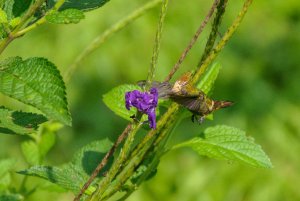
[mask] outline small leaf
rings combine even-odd
[[[85,11],[87,11],[91,10],[96,9],[102,6],[110,0],[79,0],[81,1],[75,0],[67,0],[69,1],[65,1],[65,2],[60,9],[61,10],[63,10],[71,8],[77,9]],[[57,0],[47,0],[47,2],[48,8],[52,8],[55,4]]]
[[[2,8],[6,14],[7,16],[8,21],[9,21],[14,17],[13,12],[13,8],[15,1],[13,0],[5,0]]]
[[[15,26],[16,28],[17,24],[18,26],[21,20],[21,18],[19,17],[15,17],[17,18],[13,18],[9,23],[10,27],[14,28]]]
[[[21,147],[22,152],[25,158],[27,163],[32,166],[35,165],[39,165],[41,161],[40,158],[39,149],[37,143],[32,140],[29,140],[22,142]]]
[[[46,20],[51,23],[58,24],[64,24],[77,23],[82,19],[84,19],[84,15],[82,11],[75,9],[69,9],[59,12],[53,12],[49,14],[46,16]]]
[[[39,124],[43,123],[48,120],[43,116],[39,114],[28,113],[17,111],[13,111],[6,108],[2,106],[0,106],[0,133],[7,134],[18,134],[22,135],[26,134],[30,134],[36,131],[38,127]]]
[[[211,158],[219,159],[223,159],[232,161],[236,161],[256,167],[271,168],[272,166],[270,160],[259,145],[255,144],[252,139],[246,137],[245,132],[236,128],[231,127],[223,125],[212,127],[205,129],[203,137],[196,137],[189,141],[180,144],[175,146],[174,148],[183,147],[190,147],[196,151],[201,155],[207,156]]]
[[[42,134],[41,139],[38,145],[41,161],[43,161],[43,160],[46,155],[54,145],[56,140],[56,136],[55,132],[49,131],[51,130],[44,129],[43,130]]]
[[[71,123],[71,118],[68,110],[66,97],[65,86],[61,76],[55,65],[44,58],[30,58],[24,61],[19,57],[16,57],[7,59],[0,63],[0,92],[24,103],[33,106],[42,111],[45,115],[51,119],[57,120],[65,124],[70,125]]]
[[[90,175],[102,159],[106,153],[110,148],[112,144],[109,140],[103,140],[101,141],[96,141],[91,143],[84,147],[75,154],[71,162],[65,164],[61,167],[39,166],[35,166],[25,170],[18,172],[21,174],[40,177],[58,185],[65,189],[70,190],[76,193],[78,193],[83,184],[86,182]],[[112,162],[112,158],[108,164],[99,174],[100,177],[110,166]]]
[[[135,109],[127,110],[125,106],[125,93],[129,91],[136,90],[140,90],[142,89],[138,86],[136,85],[124,84],[126,85],[121,85],[114,88],[112,90],[107,93],[103,95],[103,101],[106,105],[109,108],[116,114],[121,117],[125,119],[130,121],[132,119],[129,117],[137,113]]]
[[[214,83],[217,78],[218,75],[221,68],[221,65],[219,63],[215,63],[209,67],[202,78],[197,86],[197,88],[201,89],[205,94],[207,94],[212,90]]]
[[[22,195],[18,194],[0,194],[0,201],[23,201],[24,199],[24,197]]]

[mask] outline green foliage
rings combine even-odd
[[[24,61],[19,57],[15,57],[4,60],[0,64],[0,92],[24,103],[35,107],[40,110],[50,119],[57,120],[67,125],[71,125],[71,118],[68,109],[65,89],[65,85],[59,72],[54,64],[43,58],[30,58]]]
[[[127,110],[125,106],[125,93],[129,91],[136,90],[141,90],[141,88],[139,86],[130,84],[124,84],[126,85],[121,85],[114,88],[110,91],[107,93],[103,95],[103,101],[106,105],[109,108],[116,114],[121,117],[127,120],[131,120],[130,116],[136,114],[136,109]]]
[[[51,12],[50,14],[46,15],[46,20],[51,23],[58,24],[64,24],[77,23],[81,20],[84,19],[84,14],[82,11],[75,9],[65,9],[67,10]]]
[[[18,173],[22,174],[40,177],[58,185],[65,189],[70,190],[74,192],[78,192],[82,186],[89,177],[89,176],[98,164],[105,154],[110,148],[112,144],[109,140],[104,140],[100,141],[95,141],[87,145],[77,152],[74,156],[71,162],[65,164],[60,167],[40,166],[34,166]],[[99,174],[99,177],[108,169],[104,168]],[[113,161],[111,159],[110,163]],[[109,168],[109,165],[106,167]]]
[[[28,113],[19,111],[13,111],[6,108],[2,106],[0,106],[0,133],[5,134],[22,134],[20,135],[29,134],[35,132],[36,132],[37,129],[39,124],[43,123],[48,120],[43,116],[39,114]]]
[[[7,19],[10,20],[14,17],[13,12],[14,0],[5,0],[2,4],[1,6],[2,8],[5,12],[7,16]]]
[[[15,0],[14,2],[13,9],[13,13],[15,17],[17,17],[21,15],[28,9],[31,4],[32,0]]]
[[[5,23],[9,22],[8,21],[7,18],[7,14],[0,8],[0,24]]]
[[[228,126],[221,125],[213,127],[207,128],[204,132],[203,136],[194,138],[188,141],[175,146],[174,148],[185,147],[190,147],[194,150],[201,155],[207,156],[211,158],[219,159],[223,159],[231,161],[236,161],[256,167],[271,168],[272,166],[270,160],[259,145],[255,144],[252,138],[246,136],[244,131]]]
[[[110,0],[80,0],[82,1],[74,0],[66,0],[64,4],[63,5],[60,10],[63,10],[71,8],[79,9],[80,10],[87,11],[91,10],[96,9],[102,6]],[[58,0],[47,0],[47,4],[49,8],[53,7],[55,3]]]
[[[22,141],[21,148],[22,152],[25,158],[27,163],[30,165],[36,165],[40,164],[40,160],[39,151],[38,145],[32,140],[28,140],[23,142]]]
[[[1,195],[0,193],[0,200],[3,201],[20,201],[24,200],[24,197],[22,195],[18,194],[5,194]]]

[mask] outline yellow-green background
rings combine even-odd
[[[240,28],[216,60],[224,66],[214,87],[213,98],[231,100],[236,103],[233,107],[216,112],[213,121],[206,121],[201,126],[194,124],[187,118],[176,131],[170,143],[175,143],[199,134],[205,127],[218,124],[225,124],[246,130],[248,135],[253,136],[271,158],[274,168],[269,170],[252,168],[242,165],[200,157],[189,149],[182,149],[169,153],[162,158],[156,177],[143,184],[128,200],[133,201],[267,201],[293,201],[300,200],[300,144],[300,92],[299,88],[300,80],[300,0],[282,0],[265,1],[255,0]],[[158,6],[108,40],[82,63],[67,86],[67,94],[73,121],[73,128],[65,127],[58,133],[56,145],[47,158],[46,164],[59,165],[69,160],[76,150],[91,141],[108,137],[113,141],[125,126],[127,122],[116,116],[104,105],[101,99],[103,94],[119,84],[130,83],[146,78],[151,57],[159,10]],[[84,48],[98,35],[111,25],[146,1],[137,1],[112,0],[102,8],[86,13],[86,18],[77,25],[44,25],[16,40],[7,48],[1,58],[18,55],[25,58],[36,56],[46,57],[57,65],[62,73],[66,70]],[[182,1],[172,0],[169,6],[161,46],[156,79],[162,80],[174,64],[208,11],[211,1],[197,0]],[[14,157],[18,159],[17,170],[26,168],[20,154],[20,142],[24,139],[18,136],[0,135],[0,157]],[[180,73],[191,69],[196,65],[209,34],[205,32],[182,65]],[[56,200],[60,201],[71,200],[72,193],[50,193],[46,191],[37,191],[28,200]],[[222,35],[235,17],[242,5],[242,1],[230,1],[220,33]],[[10,99],[0,95],[1,104],[11,107],[23,107]],[[34,178],[28,187],[45,181]],[[14,175],[14,180],[19,181],[23,176]]]

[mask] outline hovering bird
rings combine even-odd
[[[181,105],[187,109],[192,112],[192,121],[194,122],[195,120],[200,123],[202,123],[205,117],[218,109],[225,108],[230,106],[234,103],[230,101],[223,101],[213,100],[208,97],[204,92],[192,85],[191,85],[189,81],[191,76],[191,72],[189,72],[182,75],[180,79],[173,84],[166,82],[158,82],[156,81],[152,82],[151,87],[157,88],[158,92],[158,98],[169,99]],[[142,87],[146,85],[146,81],[138,81],[138,85]]]

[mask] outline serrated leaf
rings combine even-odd
[[[44,58],[30,58],[24,61],[19,57],[13,57],[15,58],[10,58],[0,63],[0,92],[24,103],[33,106],[42,111],[45,115],[51,119],[57,120],[65,124],[70,125],[71,123],[71,118],[68,110],[66,97],[65,86],[61,76],[55,65]]]
[[[22,195],[18,194],[3,194],[1,195],[0,193],[0,201],[20,201],[24,200],[24,197]]]
[[[26,134],[30,134],[36,131],[39,125],[40,124],[46,122],[47,120],[45,117],[39,114],[29,113],[18,111],[13,111],[6,108],[2,106],[0,106],[0,133],[5,134],[18,134],[22,135]]]
[[[38,146],[35,141],[31,140],[27,140],[27,141],[22,142],[21,147],[22,152],[25,158],[27,163],[32,166],[35,165],[39,165],[41,161],[40,157],[39,150]]]
[[[209,67],[205,73],[201,78],[201,79],[198,85],[197,84],[197,88],[201,89],[205,94],[207,94],[212,90],[214,83],[217,78],[218,75],[221,68],[221,65],[219,63],[215,63]]]
[[[96,9],[102,6],[110,0],[79,0],[81,1],[75,0],[66,0],[65,2],[60,9],[61,10],[63,10],[71,8],[77,9],[85,11],[87,11],[91,10]],[[55,4],[57,0],[47,0],[47,2],[48,8],[52,8]]]
[[[110,148],[112,144],[109,140],[104,140],[100,141],[96,141],[91,143],[84,147],[75,154],[71,162],[66,164],[61,167],[39,166],[35,166],[25,170],[18,172],[21,174],[40,177],[58,185],[65,189],[70,190],[77,193],[85,182],[89,177],[89,176]],[[108,165],[99,173],[99,177],[109,167],[112,161],[110,161]]]
[[[211,158],[219,159],[223,159],[231,161],[235,161],[254,166],[255,167],[271,168],[272,166],[271,162],[267,155],[265,154],[260,145],[255,144],[254,141],[246,136],[245,132],[239,129],[223,125],[207,128],[204,132],[203,137],[196,137],[189,141],[180,144],[175,146],[174,148],[183,147],[190,147],[194,150],[201,155],[207,156]]]
[[[52,12],[46,16],[46,20],[51,23],[58,24],[64,24],[77,23],[82,19],[84,19],[84,15],[82,11],[75,9],[68,9],[58,12]]]
[[[130,111],[125,108],[125,93],[129,91],[136,90],[141,90],[141,88],[139,86],[130,84],[124,84],[126,85],[121,85],[114,88],[110,91],[107,93],[103,95],[103,101],[106,105],[109,108],[116,114],[121,117],[125,119],[130,121],[132,119],[129,117],[137,113],[135,108],[132,108]]]

